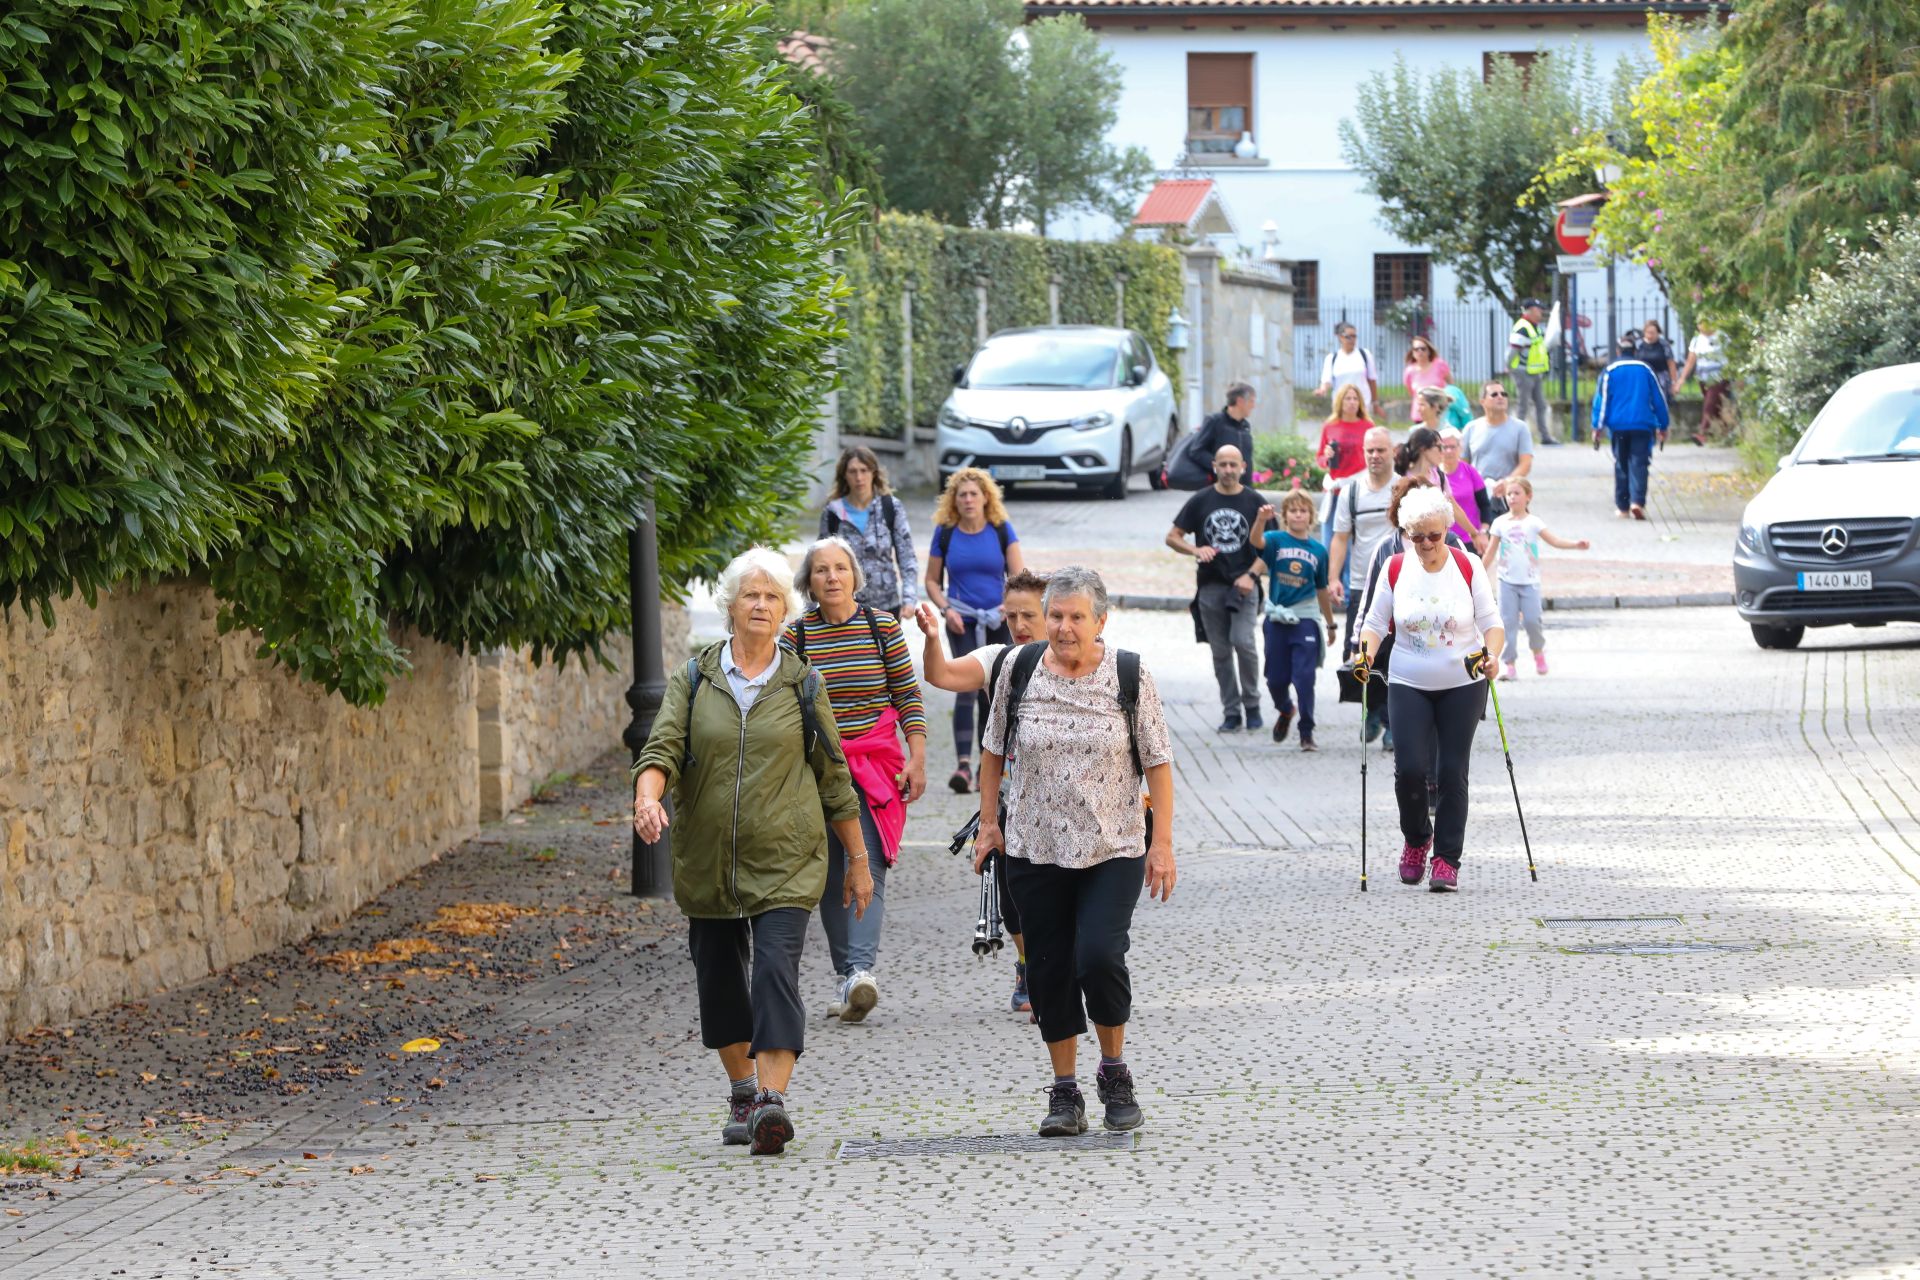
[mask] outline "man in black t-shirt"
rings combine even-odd
[[[1253,573],[1258,563],[1257,548],[1249,541],[1253,522],[1265,500],[1242,483],[1247,464],[1239,448],[1225,444],[1213,455],[1214,485],[1195,493],[1184,505],[1165,539],[1167,546],[1198,561],[1195,607],[1211,651],[1223,708],[1222,734],[1261,727],[1259,666],[1255,635],[1262,606]]]

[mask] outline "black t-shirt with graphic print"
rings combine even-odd
[[[1174,522],[1197,546],[1212,546],[1219,552],[1213,560],[1197,564],[1197,583],[1202,586],[1212,583],[1230,584],[1250,570],[1257,558],[1257,549],[1249,542],[1253,523],[1266,498],[1247,486],[1231,496],[1221,494],[1215,486],[1193,493]]]

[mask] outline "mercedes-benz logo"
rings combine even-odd
[[[1008,423],[1009,434],[1016,440],[1023,439],[1029,430],[1029,423],[1024,417],[1013,417]]]
[[[1831,557],[1838,557],[1846,551],[1850,542],[1849,536],[1844,527],[1836,524],[1828,526],[1821,532],[1820,547]]]

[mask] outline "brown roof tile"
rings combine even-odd
[[[1201,210],[1214,187],[1211,179],[1166,179],[1157,182],[1145,198],[1133,219],[1135,226],[1188,226]]]

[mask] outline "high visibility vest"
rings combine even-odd
[[[1545,374],[1550,366],[1546,338],[1534,324],[1523,316],[1515,323],[1513,332],[1528,338],[1528,344],[1525,356],[1524,372],[1531,375]],[[1515,370],[1522,369],[1520,356],[1515,354],[1510,357],[1509,366]]]

